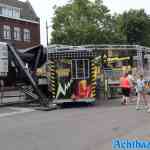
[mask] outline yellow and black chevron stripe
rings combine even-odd
[[[94,59],[92,59],[90,65],[91,79],[92,93],[92,97],[96,97],[96,67],[94,61]]]
[[[48,67],[50,70],[50,74],[49,78],[50,84],[49,85],[49,89],[52,93],[52,97],[55,98],[56,96],[56,69],[55,62],[54,61],[50,61],[49,67]]]

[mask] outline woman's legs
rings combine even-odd
[[[121,104],[124,104],[125,102],[125,96],[123,95],[122,97]]]
[[[130,95],[130,89],[126,88],[122,88],[122,93],[123,95],[122,99],[121,104],[128,104]]]
[[[129,88],[130,89],[126,89],[126,95],[125,100],[125,104],[128,104],[130,101],[130,93],[131,89]]]
[[[125,102],[125,95],[124,88],[122,88],[122,97],[121,104],[124,104]]]
[[[125,104],[128,104],[130,100],[129,101],[130,97],[126,96],[125,100],[126,98],[125,102],[126,100]]]

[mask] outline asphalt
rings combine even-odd
[[[2,150],[67,150],[112,150],[112,140],[117,138],[140,139],[145,139],[150,140],[150,114],[143,110],[136,111],[134,103],[126,106],[121,106],[119,100],[108,100],[110,101],[101,102],[99,105],[95,106],[84,105],[78,106],[73,105],[68,107],[63,108],[51,111],[38,111],[31,108],[26,108],[10,107],[0,108],[0,146]],[[6,114],[12,114],[10,115],[4,115]],[[5,110],[3,113],[3,108]],[[17,112],[19,113],[12,113]]]

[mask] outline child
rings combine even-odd
[[[137,92],[137,100],[136,109],[139,110],[140,108],[140,103],[142,99],[144,100],[145,108],[148,108],[148,105],[145,93],[144,85],[145,87],[145,81],[143,77],[143,75],[140,75],[139,79],[137,81],[137,86],[136,84]]]

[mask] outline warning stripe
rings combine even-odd
[[[53,61],[51,61],[48,66],[49,66],[50,71],[50,75],[52,75],[48,78],[50,82],[49,87],[49,89],[52,93],[52,97],[55,98],[56,92],[56,71],[55,62]]]
[[[55,80],[52,80],[51,83],[55,83]]]
[[[96,81],[95,73],[91,79],[91,81],[92,83]]]
[[[96,81],[95,68],[94,60],[91,60],[91,83],[92,89],[91,87],[92,92],[92,96],[95,97],[96,95]]]
[[[51,72],[52,77],[54,77],[56,73],[55,72]]]
[[[55,89],[55,84],[51,84],[52,89],[54,89],[53,92]]]
[[[52,96],[55,96],[56,93],[55,90],[50,91],[52,92]]]

